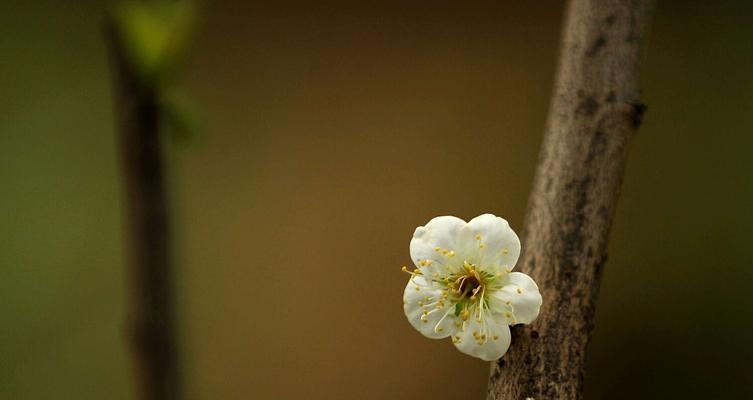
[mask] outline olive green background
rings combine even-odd
[[[206,1],[196,45],[180,85],[200,104],[207,128],[190,143],[170,141],[169,161],[178,253],[177,286],[187,399],[482,399],[488,365],[457,352],[448,341],[430,341],[413,330],[402,315],[401,297],[407,278],[398,268],[409,261],[408,243],[414,228],[436,215],[453,214],[467,219],[488,211],[502,216],[520,229],[543,129],[554,72],[562,10],[561,2],[421,2],[415,1],[312,3]],[[748,398],[753,345],[753,3],[742,1],[659,1],[643,73],[647,112],[644,125],[634,140],[613,231],[588,362],[586,393],[590,399]],[[135,393],[124,336],[126,293],[123,196],[106,53],[101,34],[104,3],[92,1],[9,1],[0,6],[0,399],[129,399]]]

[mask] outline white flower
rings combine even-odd
[[[410,244],[411,257],[417,268],[411,272],[405,266],[402,270],[412,275],[405,289],[403,298],[405,314],[414,328],[427,337],[437,339],[452,337],[452,342],[462,352],[486,361],[496,360],[504,355],[511,342],[510,325],[531,323],[538,315],[542,300],[537,285],[529,276],[512,270],[520,254],[520,241],[505,219],[484,213],[468,222],[453,216],[436,217],[427,224],[416,229]]]

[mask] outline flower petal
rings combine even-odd
[[[410,280],[406,286],[403,299],[405,315],[413,327],[426,337],[438,339],[447,337],[455,333],[456,329],[454,325],[456,318],[454,314],[454,305],[445,300],[439,302],[442,298],[442,293],[441,289],[433,288],[423,277],[417,276]]]
[[[492,307],[495,309],[505,308],[501,303],[509,303],[512,307],[512,313],[514,317],[513,323],[518,323],[529,324],[537,318],[542,304],[542,297],[536,284],[528,275],[518,272],[513,272],[509,274],[509,283],[491,295]]]
[[[480,268],[491,269],[495,272],[503,268],[513,269],[520,255],[520,242],[518,236],[510,227],[508,222],[504,219],[491,214],[484,214],[472,219],[461,232],[461,239],[467,247],[475,249],[476,257],[471,261],[480,264]]]
[[[511,336],[509,326],[500,318],[487,314],[486,319],[486,329],[473,317],[464,322],[462,331],[456,333],[453,337],[453,342],[457,349],[464,353],[481,359],[485,361],[493,361],[499,359],[505,354],[509,347],[511,342]]]
[[[452,216],[442,216],[431,219],[425,226],[421,226],[416,229],[410,244],[410,254],[414,263],[418,266],[422,260],[434,260],[436,264],[441,265],[448,261],[449,252],[452,251],[452,255],[460,251],[458,244],[458,238],[460,230],[466,225],[465,221],[459,218]],[[462,259],[458,258],[462,264]]]

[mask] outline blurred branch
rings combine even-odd
[[[142,400],[181,399],[181,392],[178,369],[173,289],[170,220],[165,181],[161,130],[162,110],[159,99],[160,84],[153,79],[144,79],[155,75],[144,73],[143,62],[135,62],[127,44],[129,39],[114,15],[108,19],[105,32],[110,51],[115,90],[115,102],[125,183],[130,255],[129,263],[130,289],[128,330],[135,357],[135,370],[138,381],[137,393]]]
[[[530,326],[513,328],[513,345],[505,357],[491,366],[487,399],[581,399],[586,348],[593,326],[596,299],[606,258],[608,238],[626,162],[629,141],[638,128],[645,108],[639,98],[638,73],[642,48],[651,16],[651,0],[571,0],[567,6],[558,71],[543,143],[523,230],[523,255],[520,263],[522,271],[530,274],[540,286],[544,301],[539,318]]]

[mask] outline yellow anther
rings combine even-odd
[[[456,253],[454,252],[456,251],[449,251],[448,256],[450,257],[454,257]]]
[[[479,241],[481,240],[481,236],[478,234],[476,235],[475,236],[475,240]]]
[[[458,336],[453,336],[452,339],[453,343],[457,344],[458,343],[460,342],[461,338]]]
[[[420,266],[426,266],[426,261],[424,260],[420,260],[419,263]]]
[[[479,243],[479,248],[482,248],[482,250],[485,246],[485,244],[483,243]]]
[[[406,266],[402,266],[401,271],[404,272],[408,272],[408,270]]]
[[[522,294],[522,290],[521,288],[517,288],[517,292],[518,294]]]
[[[511,318],[512,316],[513,315],[509,312],[506,312],[505,315],[507,318]]]
[[[433,261],[429,259],[427,259],[426,261],[425,259],[426,265],[432,265]]]
[[[418,302],[417,304],[421,307],[423,307],[424,303],[423,301],[418,301]]]
[[[502,254],[507,255],[509,253],[509,249],[505,248],[503,249],[502,250]]]
[[[436,247],[433,249],[437,252],[438,252],[442,249],[440,247]]]
[[[415,289],[417,290],[415,291],[420,291],[420,287],[417,286]]]
[[[500,338],[496,335],[495,335],[491,338],[496,341],[497,340]]]
[[[439,327],[438,329],[437,327],[437,332],[443,332],[444,330],[443,328]]]

